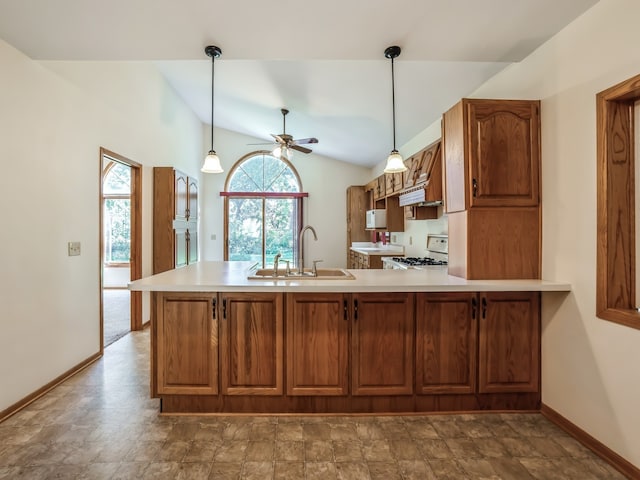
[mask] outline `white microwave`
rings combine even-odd
[[[375,209],[366,211],[366,229],[377,229],[386,228],[386,209]]]

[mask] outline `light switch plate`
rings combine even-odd
[[[79,256],[81,253],[81,243],[79,242],[68,242],[68,256]]]

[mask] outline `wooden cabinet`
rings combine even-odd
[[[385,187],[386,196],[392,195],[397,193],[401,191],[404,187],[403,176],[403,172],[399,172],[395,173],[388,173],[384,174],[386,189]]]
[[[388,256],[397,256],[397,253],[393,254],[383,255],[375,255],[367,254],[351,250],[350,251],[348,268],[353,269],[382,269],[383,265],[382,258]]]
[[[368,208],[368,194],[364,186],[349,186],[346,193],[347,205],[347,265],[351,265],[351,252],[350,248],[353,242],[363,242],[370,241],[371,237],[371,233],[366,231],[366,211]],[[358,268],[349,266],[349,268]]]
[[[463,99],[443,115],[443,135],[445,202],[449,223],[449,274],[471,279],[520,279],[541,278],[541,242],[540,181],[540,133],[539,101],[521,100],[495,100]]]
[[[286,303],[286,344],[287,358],[286,363],[287,395],[348,395],[349,361],[348,341],[349,335],[348,295],[336,293],[288,293]]]
[[[353,316],[351,345],[352,353],[352,395],[409,395],[413,393],[413,357],[414,293],[359,293],[352,295],[352,306]]]
[[[416,293],[416,394],[471,394],[476,392],[477,336],[478,299],[476,293],[454,293]]]
[[[462,211],[474,207],[507,206],[534,206],[539,204],[540,153],[540,132],[539,101],[463,99],[443,115],[443,135],[445,166],[445,204],[447,213]]]
[[[208,293],[176,293],[157,294],[155,304],[156,309],[154,327],[156,374],[155,385],[157,394],[212,395],[218,393],[218,326],[216,316],[216,294]]]
[[[405,172],[404,179],[404,188],[407,189],[415,186],[418,178],[422,169],[424,155],[426,150],[423,149],[412,156],[405,162],[408,168],[407,172]]]
[[[283,293],[221,293],[220,338],[221,377],[221,392],[225,395],[283,395]]]
[[[375,180],[373,194],[373,200],[379,200],[383,199],[386,195],[386,180],[385,175],[381,175]],[[374,208],[378,208],[376,205]]]
[[[193,263],[198,260],[198,233],[197,229],[198,211],[198,187],[197,180],[171,167],[154,167],[153,219],[153,273],[159,273]]]
[[[540,384],[540,292],[488,292],[480,295],[479,356],[479,393],[538,392]]]

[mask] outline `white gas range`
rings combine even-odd
[[[382,257],[383,269],[422,269],[437,266],[448,265],[448,236],[445,234],[431,234],[427,236],[427,256],[423,257]]]

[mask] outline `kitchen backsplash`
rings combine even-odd
[[[405,232],[391,232],[391,244],[404,246],[406,256],[424,257],[426,254],[426,242],[428,234],[448,234],[448,220],[446,215],[441,212],[442,207],[439,207],[439,218],[432,220],[405,220]]]

